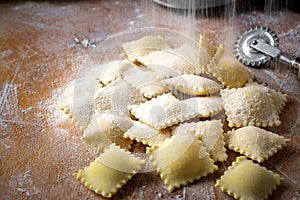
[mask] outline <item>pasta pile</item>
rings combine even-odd
[[[220,45],[217,49],[201,34],[199,45],[183,44],[178,48],[172,48],[161,36],[147,36],[121,45],[127,54],[127,59],[112,61],[107,64],[102,74],[97,74],[99,82],[98,88],[93,97],[95,111],[87,123],[83,123],[73,115],[71,106],[65,105],[61,109],[72,118],[80,127],[83,132],[82,141],[99,151],[100,155],[88,166],[74,175],[89,189],[105,197],[110,198],[133,176],[146,165],[146,160],[139,158],[129,151],[134,140],[147,146],[146,153],[170,192],[176,189],[200,179],[218,170],[217,162],[223,162],[227,160],[226,147],[242,154],[216,182],[215,186],[237,199],[265,199],[276,189],[282,178],[258,164],[264,161],[284,147],[289,140],[272,132],[266,131],[265,127],[279,126],[281,123],[279,115],[287,101],[287,95],[281,93],[253,81],[253,75],[248,69],[235,59],[232,53],[225,50],[224,46]],[[224,134],[224,123],[233,129]],[[225,112],[227,122],[221,120]]]

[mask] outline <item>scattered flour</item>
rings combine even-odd
[[[97,64],[86,67],[78,73],[78,75],[76,79],[68,83],[64,86],[52,92],[52,98],[51,98],[45,102],[40,102],[39,108],[48,110],[47,118],[48,124],[54,127],[56,127],[70,119],[60,108],[69,109],[73,118],[76,122],[80,122],[79,126],[87,126],[89,122],[91,116],[94,112],[95,108],[94,96],[95,92],[99,89],[99,82],[97,79],[103,72],[105,68],[105,64],[101,65]]]
[[[24,193],[28,196],[31,196],[42,193],[41,192],[41,190],[36,186],[34,184],[33,180],[31,178],[31,172],[32,171],[28,170],[23,174],[21,174],[18,178],[18,187],[16,188],[18,192]]]

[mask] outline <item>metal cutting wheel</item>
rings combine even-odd
[[[251,44],[256,43],[254,42],[260,41],[266,44],[268,44],[274,47],[278,47],[279,45],[279,39],[277,35],[271,30],[267,28],[263,27],[254,27],[256,28],[251,28],[249,29],[240,36],[237,40],[235,44],[235,52],[236,56],[238,59],[240,61],[244,64],[250,66],[258,66],[262,64],[264,64],[272,58],[269,55],[263,54],[259,51],[258,51],[251,47]]]
[[[258,66],[264,64],[269,61],[273,58],[276,58],[283,63],[287,64],[292,67],[298,69],[298,76],[300,79],[300,65],[299,58],[292,59],[284,55],[279,48],[279,39],[275,32],[265,27],[255,27],[249,29],[242,34],[236,41],[234,47],[234,51],[237,58],[240,62],[248,66],[252,66],[253,67]]]

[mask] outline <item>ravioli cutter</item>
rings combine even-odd
[[[283,54],[283,53],[279,48],[279,39],[275,32],[265,27],[255,27],[249,29],[239,36],[235,43],[234,47],[234,51],[237,58],[240,62],[248,66],[255,67],[259,66],[266,63],[272,59],[276,59],[281,62],[288,65],[293,68],[298,69],[298,77],[300,80],[300,58],[292,58],[288,56]]]

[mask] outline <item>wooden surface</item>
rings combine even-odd
[[[60,106],[57,98],[64,87],[71,81],[75,79],[79,70],[85,67],[84,61],[90,57],[93,49],[101,48],[101,42],[111,35],[141,27],[152,26],[162,27],[178,31],[196,39],[200,32],[210,38],[215,45],[230,42],[242,31],[254,25],[262,25],[267,26],[276,31],[280,39],[280,46],[283,51],[300,54],[300,14],[289,11],[275,11],[252,8],[243,10],[235,15],[234,19],[226,17],[226,13],[231,13],[231,9],[220,8],[193,13],[191,17],[187,17],[184,11],[178,12],[164,8],[149,1],[76,1],[51,3],[47,2],[30,2],[0,3],[0,139],[0,199],[102,199],[100,195],[91,192],[71,175],[90,163],[95,157],[95,153],[80,140],[81,133],[70,120],[61,117],[58,111]],[[282,126],[268,129],[291,139],[290,144],[262,165],[286,178],[270,199],[300,199],[300,153],[300,86],[296,76],[296,72],[280,64],[276,64],[264,69],[251,69],[259,82],[266,84],[289,95],[289,101],[281,115]],[[219,168],[218,172],[169,194],[156,172],[140,173],[130,180],[112,199],[233,199],[212,186],[234,159],[237,154],[229,152],[231,156],[227,162],[218,164]],[[75,43],[74,37],[79,37],[79,43]],[[213,13],[221,13],[215,17]]]

